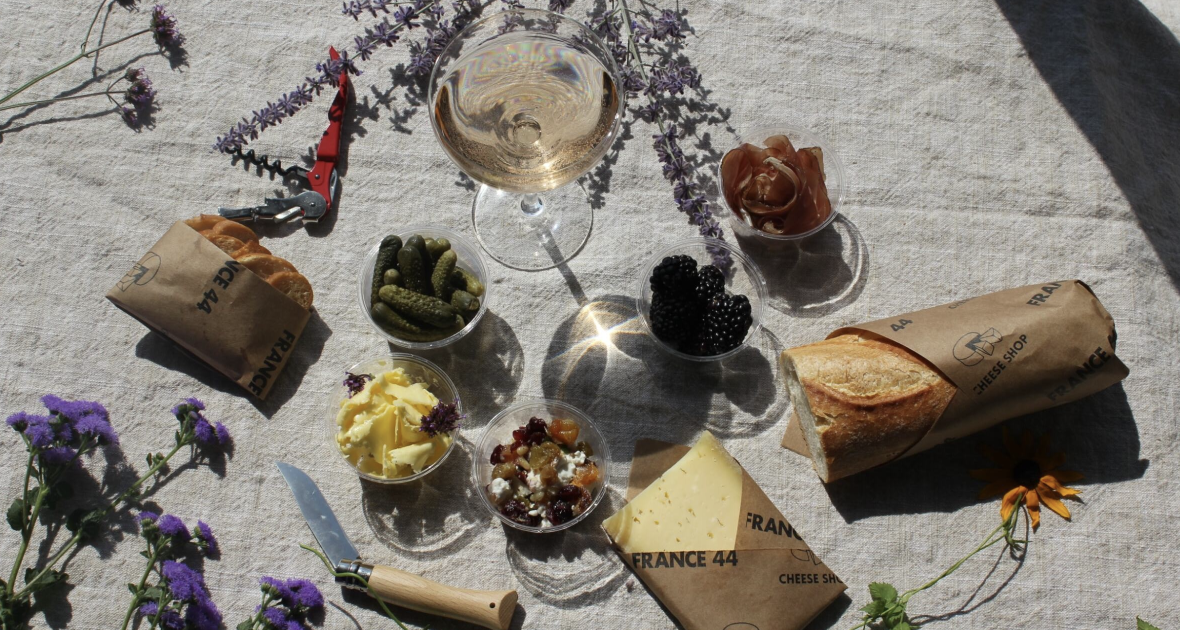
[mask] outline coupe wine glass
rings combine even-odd
[[[472,206],[472,220],[480,244],[490,256],[508,267],[532,272],[558,266],[578,253],[590,235],[594,214],[582,186],[568,185],[597,165],[616,138],[623,112],[617,67],[607,48],[594,33],[573,19],[543,10],[509,9],[474,22],[458,34],[441,54],[430,79],[431,123],[436,136],[448,156],[468,175],[482,185]]]

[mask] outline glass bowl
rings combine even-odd
[[[832,223],[838,215],[847,184],[843,165],[837,152],[832,145],[813,132],[802,127],[790,124],[755,128],[740,136],[737,143],[728,149],[725,153],[746,143],[763,146],[766,139],[775,135],[785,135],[796,149],[807,147],[820,147],[823,152],[824,178],[832,208],[831,213],[821,224],[806,232],[786,235],[774,235],[766,233],[743,220],[736,210],[730,207],[724,195],[720,160],[715,168],[718,188],[718,201],[728,210],[730,227],[739,238],[752,240],[764,245],[781,244],[806,238],[822,230]]]
[[[485,287],[485,295],[479,296],[480,307],[476,314],[466,326],[448,337],[435,341],[419,342],[402,339],[379,325],[373,318],[370,311],[371,307],[372,278],[377,255],[381,244],[380,240],[370,248],[361,266],[359,277],[358,298],[360,307],[365,317],[377,332],[392,344],[414,350],[427,350],[449,345],[463,338],[475,328],[488,309],[490,290],[487,271],[477,246],[473,245],[466,237],[445,228],[429,226],[412,226],[394,233],[404,240],[416,234],[428,238],[447,238],[458,257],[458,266],[474,275]]]
[[[387,356],[369,359],[349,367],[346,371],[355,374],[369,374],[374,375],[402,367],[413,383],[421,382],[426,384],[429,391],[442,403],[455,403],[457,412],[462,416],[463,406],[456,387],[452,380],[434,363],[410,354],[396,353]],[[343,401],[348,398],[348,389],[340,382],[332,391],[329,404],[327,425],[330,447],[363,479],[382,484],[400,484],[419,480],[440,467],[455,450],[461,428],[451,433],[452,441],[445,453],[435,462],[418,473],[398,478],[385,478],[363,472],[355,467],[340,453],[336,440],[338,429],[336,419]],[[345,376],[341,374],[341,382]]]
[[[694,362],[705,362],[722,360],[739,352],[748,345],[750,341],[761,328],[764,306],[768,298],[767,285],[758,267],[738,249],[730,244],[716,239],[692,238],[675,243],[655,253],[643,266],[636,302],[636,309],[650,338],[662,349],[675,356]],[[690,355],[675,348],[657,337],[652,330],[650,315],[652,296],[650,281],[653,271],[666,256],[687,255],[696,260],[699,266],[713,264],[713,255],[710,249],[727,251],[733,262],[725,277],[725,290],[731,294],[746,295],[750,302],[752,323],[742,344],[722,354],[707,356]]]
[[[503,410],[491,420],[476,446],[472,471],[473,481],[485,507],[504,523],[519,530],[534,533],[549,533],[565,530],[584,520],[599,504],[605,496],[609,478],[611,458],[606,441],[590,417],[571,405],[559,401],[544,399],[517,402]],[[533,416],[547,421],[558,417],[574,421],[580,428],[578,441],[585,441],[595,453],[589,458],[598,465],[601,477],[593,491],[592,503],[583,513],[567,522],[549,527],[534,527],[515,522],[502,514],[489,497],[487,488],[491,481],[492,465],[489,458],[497,445],[512,442],[512,432],[527,423]]]

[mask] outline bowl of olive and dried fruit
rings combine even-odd
[[[359,302],[369,320],[382,336],[395,345],[413,349],[429,349],[450,345],[472,331],[488,308],[486,285],[487,272],[476,246],[457,233],[438,227],[411,227],[385,237],[371,248],[362,265],[359,287]]]

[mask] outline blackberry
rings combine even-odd
[[[710,356],[724,353],[737,347],[742,343],[752,323],[751,308],[748,298],[743,295],[732,296],[724,294],[713,298],[706,309],[698,335],[693,338],[689,352],[703,356]]]
[[[695,297],[702,305],[706,305],[710,303],[713,298],[724,293],[725,278],[723,273],[720,269],[713,265],[708,265],[700,268],[698,272],[698,284],[695,290]]]
[[[665,342],[676,346],[694,338],[701,323],[702,312],[698,303],[689,296],[683,296],[676,294],[657,293],[653,295],[650,315],[653,335]]]
[[[693,291],[697,285],[697,263],[692,257],[685,255],[678,255],[664,258],[653,270],[650,280],[651,290],[656,294],[684,294]]]

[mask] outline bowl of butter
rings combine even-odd
[[[463,413],[462,404],[454,383],[436,364],[411,354],[394,354],[360,362],[347,369],[340,384],[333,391],[330,404],[329,428],[332,445],[362,479],[385,484],[406,483],[420,479],[440,467],[454,449]]]

